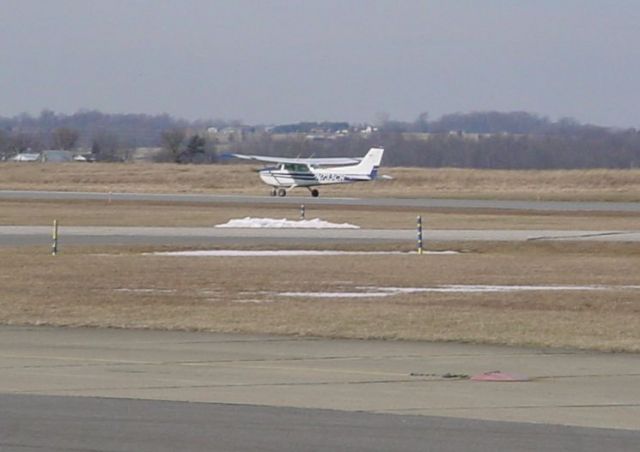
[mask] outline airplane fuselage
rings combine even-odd
[[[341,170],[342,168],[329,169],[315,168],[305,164],[282,164],[276,167],[265,168],[259,171],[260,177],[264,183],[273,187],[307,187],[320,185],[341,184],[372,180],[376,175],[350,174]]]

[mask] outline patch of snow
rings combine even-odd
[[[359,229],[359,226],[354,225],[347,223],[338,224],[325,221],[317,218],[310,220],[295,220],[246,217],[242,219],[231,219],[226,223],[214,226],[217,228],[301,228],[324,229]]]
[[[432,287],[356,287],[363,292],[285,292],[277,293],[277,295],[287,297],[330,298],[379,298],[393,296],[402,294],[423,293],[485,293],[531,291],[585,291],[608,290],[621,290],[638,289],[640,286],[599,286],[595,285],[585,286],[556,285],[544,286],[520,285],[441,285]]]
[[[173,293],[177,292],[173,289],[164,289],[144,288],[118,288],[113,290],[116,292],[122,292],[145,293],[159,293],[166,294]]]
[[[182,256],[201,257],[205,256],[214,257],[264,257],[287,256],[315,256],[338,255],[371,254],[404,254],[399,252],[360,252],[338,251],[306,250],[203,250],[199,251],[155,252],[154,255],[169,256]]]
[[[415,254],[415,252],[410,253],[398,251],[337,251],[331,250],[197,250],[193,251],[157,252],[152,255],[165,256],[200,257],[271,257],[282,256],[323,256],[346,255],[398,255]],[[425,254],[440,254],[444,255],[453,254],[459,254],[455,251],[432,251]]]
[[[324,298],[358,298],[381,297],[386,297],[394,294],[390,292],[282,292],[277,294],[278,296],[293,297]]]
[[[234,300],[231,302],[236,303],[250,303],[254,304],[269,303],[273,303],[273,301],[271,300],[248,299],[242,299],[244,300]]]
[[[472,293],[495,292],[533,291],[567,291],[576,290],[580,291],[605,290],[612,288],[605,286],[583,286],[561,285],[538,286],[528,285],[440,285],[440,286],[417,288],[410,288],[388,287],[384,288],[376,287],[363,287],[363,289],[370,289],[391,292],[392,294],[403,293],[436,292],[449,292],[462,293],[467,292]]]

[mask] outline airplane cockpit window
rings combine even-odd
[[[284,164],[284,169],[290,172],[308,172],[308,166],[305,164]]]

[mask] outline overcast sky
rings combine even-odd
[[[46,108],[69,114],[82,109],[96,109],[111,113],[167,113],[189,119],[204,118],[240,119],[248,123],[280,123],[307,120],[341,120],[370,123],[383,112],[397,120],[413,120],[422,112],[428,112],[432,120],[445,113],[490,110],[507,111],[524,110],[555,118],[569,116],[584,122],[614,126],[640,126],[640,1],[632,0],[441,0],[300,0],[296,1],[238,0],[0,0],[0,116],[39,112]]]

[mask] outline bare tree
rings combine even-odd
[[[39,151],[42,147],[42,143],[39,136],[32,133],[20,132],[12,135],[10,141],[9,147],[9,151],[13,154],[17,154],[29,151]]]
[[[53,131],[53,144],[56,149],[66,150],[70,150],[74,148],[78,140],[79,136],[79,132],[76,130],[64,127],[59,127]]]
[[[428,132],[429,130],[429,116],[428,112],[421,112],[415,121],[413,125],[416,132]]]
[[[167,130],[162,133],[162,140],[164,148],[169,151],[174,161],[177,161],[181,151],[182,144],[186,137],[186,133],[185,129],[177,128]]]
[[[8,134],[0,128],[0,160],[5,160],[9,157],[10,151],[10,138]]]
[[[115,161],[120,160],[118,156],[119,142],[118,136],[111,132],[103,130],[95,133],[92,139],[92,151],[97,161]]]

